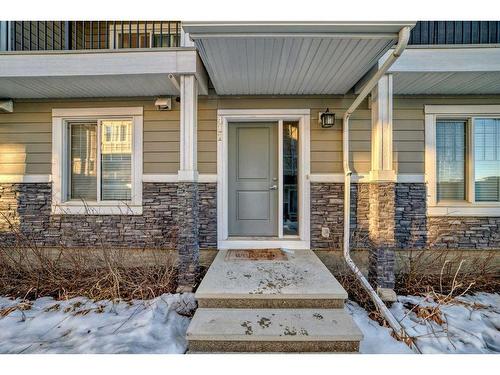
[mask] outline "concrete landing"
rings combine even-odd
[[[359,342],[363,337],[361,332],[347,312],[342,309],[211,309],[199,308],[196,312],[188,329],[187,335],[190,352],[208,352],[212,351],[223,352],[355,352],[359,350]]]
[[[305,250],[285,251],[285,260],[264,260],[253,257],[243,258],[229,255],[227,250],[220,250],[196,292],[195,296],[198,301],[199,307],[216,308],[343,308],[344,301],[347,297],[347,293],[319,259],[312,250]]]

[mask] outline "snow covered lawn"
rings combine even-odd
[[[180,314],[189,314],[195,307],[194,294],[165,294],[155,299],[147,301],[119,302],[104,301],[94,302],[84,298],[76,298],[65,301],[56,301],[51,298],[39,298],[31,304],[0,297],[0,310],[9,315],[0,316],[0,353],[184,353],[187,345],[184,335],[191,319]]]
[[[190,321],[189,315],[195,307],[194,294],[165,294],[155,299],[147,301],[120,302],[102,301],[94,302],[84,298],[76,298],[66,301],[56,301],[51,298],[41,298],[29,303],[0,297],[0,353],[185,353],[187,346],[185,334]],[[424,353],[500,353],[500,295],[481,293],[473,296],[462,297],[451,304],[438,304],[428,298],[412,296],[399,296],[398,301],[391,307],[391,311],[407,330],[409,334],[416,337],[417,343]],[[405,344],[396,340],[390,335],[390,331],[369,318],[366,311],[349,300],[346,307],[365,336],[360,346],[361,353],[413,353]]]
[[[429,297],[405,296],[399,296],[397,302],[389,309],[405,328],[408,334],[415,338],[418,346],[425,353],[500,353],[500,294],[479,293],[475,295],[460,297],[448,304],[439,304]],[[390,334],[390,330],[379,325],[368,317],[367,312],[355,303],[348,301],[347,308],[362,331],[365,337],[360,346],[361,353],[413,353],[406,345],[394,339]]]

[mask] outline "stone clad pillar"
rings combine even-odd
[[[369,258],[369,281],[377,288],[394,288],[395,231],[395,184],[397,176],[393,166],[393,98],[392,75],[388,74],[383,76],[373,90],[371,96],[372,120],[372,149],[369,194],[369,235],[371,247]]]
[[[177,243],[179,276],[178,276],[179,292],[192,291],[199,271],[199,249],[198,228],[199,212],[198,203],[199,199],[197,163],[197,114],[198,84],[194,75],[182,75],[180,79],[180,165],[178,173],[177,196],[177,222],[178,230]]]
[[[395,283],[394,266],[395,256],[394,252],[395,244],[395,183],[371,182],[369,188],[369,234],[371,247],[369,255],[369,280],[372,285],[376,287],[393,289]]]

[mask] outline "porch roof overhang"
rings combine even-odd
[[[393,77],[393,94],[406,95],[455,95],[468,94],[475,95],[500,94],[500,45],[475,45],[470,46],[461,46],[409,47],[389,70]],[[378,64],[382,64],[386,57],[385,55]]]
[[[220,95],[290,95],[345,94],[356,84],[397,40],[399,31],[404,27],[414,26],[415,22],[252,22],[248,23],[234,22],[185,22],[182,27],[188,33],[198,49],[216,91]]]
[[[134,49],[91,51],[64,51],[8,52],[0,53],[0,98],[56,98],[148,96],[179,95],[178,75],[187,74],[196,76],[201,94],[208,94],[208,77],[196,50],[192,48],[166,48],[164,49]]]

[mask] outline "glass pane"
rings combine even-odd
[[[298,235],[298,145],[298,138],[299,134],[298,122],[284,122],[283,125],[283,235]]]
[[[93,201],[97,200],[97,123],[70,123],[70,161],[71,165],[70,182],[70,191],[69,198],[73,199]]]
[[[465,137],[466,121],[438,121],[436,125],[436,140],[437,162],[437,200],[465,200]]]
[[[475,200],[479,202],[500,202],[500,119],[476,119],[474,126],[475,162],[474,170],[475,172]]]
[[[132,122],[129,120],[106,120],[101,122],[102,143],[101,148],[101,200],[117,200],[122,201],[131,199],[131,161],[132,139]]]

